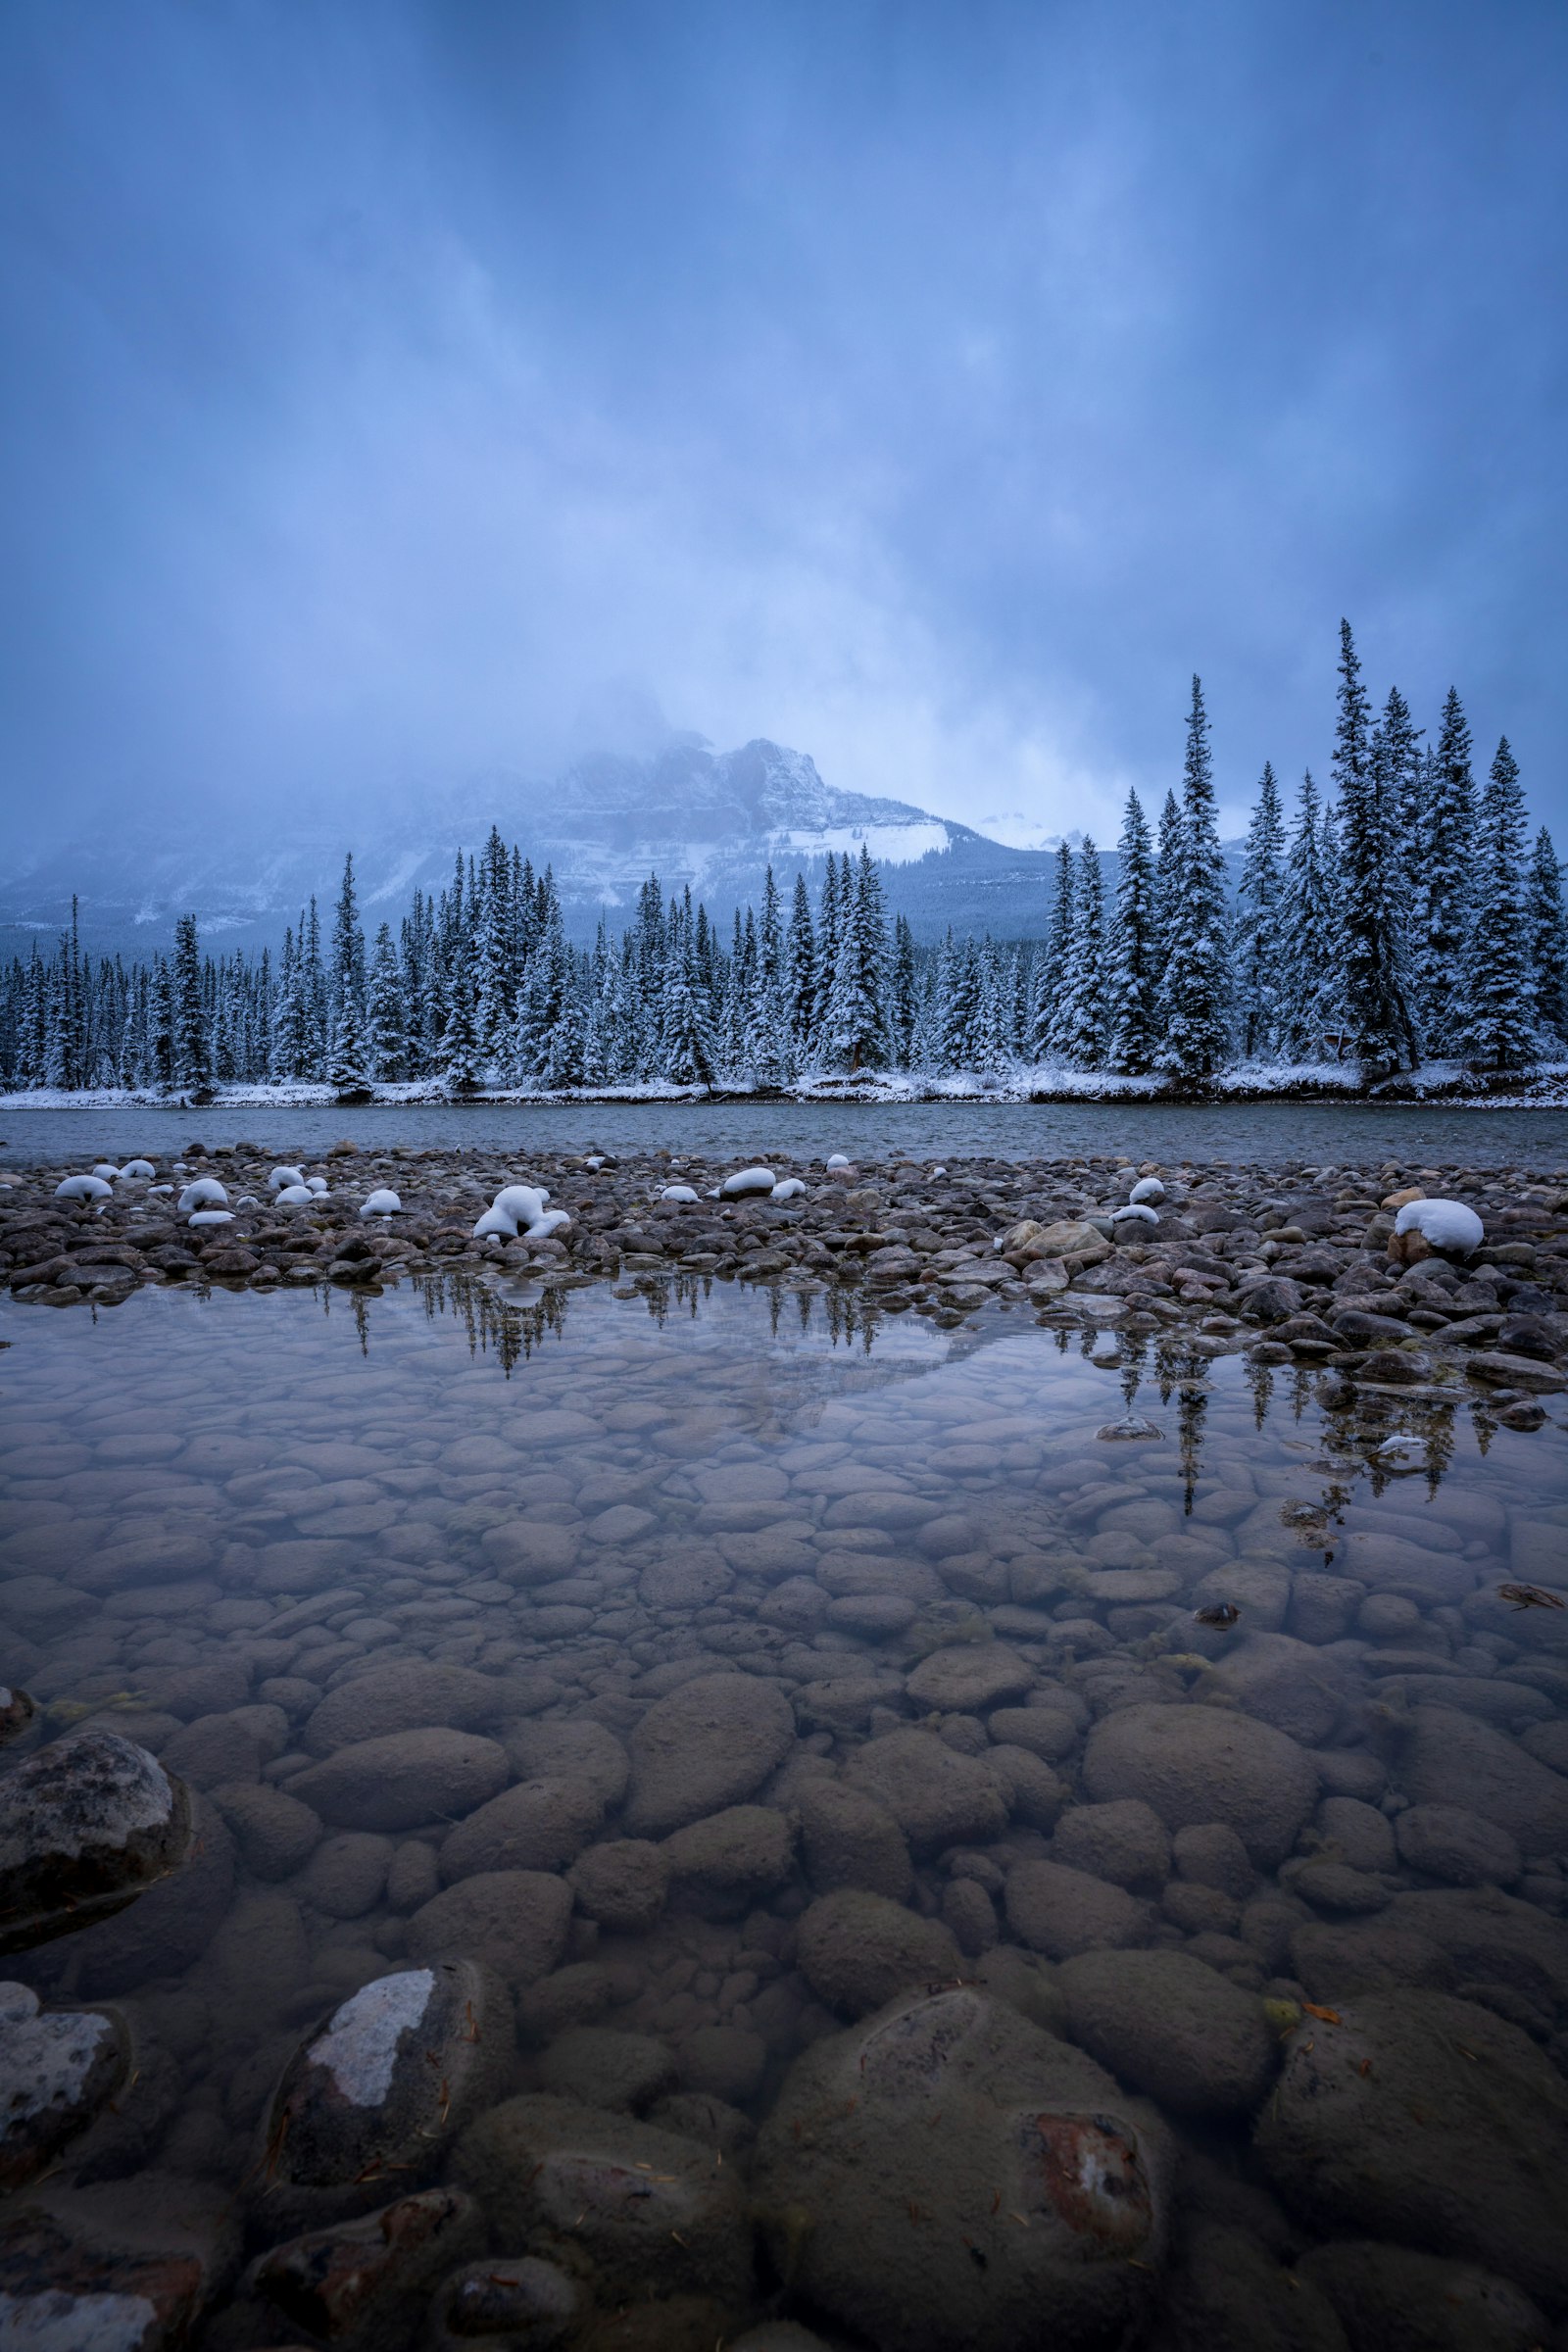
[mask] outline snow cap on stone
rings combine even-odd
[[[852,1164],[848,1156],[842,1153],[834,1153],[829,1155],[825,1163],[826,1169],[847,1168]],[[935,1171],[943,1173],[946,1171]]]
[[[199,1178],[184,1186],[177,1202],[177,1214],[187,1214],[194,1210],[210,1208],[227,1208],[229,1197],[224,1186],[215,1178]]]
[[[690,1185],[677,1184],[665,1187],[660,1197],[663,1200],[690,1203],[696,1202],[700,1197]]]
[[[804,1181],[798,1178],[787,1178],[775,1184],[770,1197],[776,1201],[784,1202],[804,1197],[808,1189]]]
[[[506,1186],[498,1192],[492,1202],[493,1209],[511,1217],[515,1225],[531,1225],[544,1214],[550,1196],[548,1189],[521,1184]]]
[[[719,1192],[721,1198],[731,1199],[760,1194],[772,1194],[776,1179],[773,1170],[760,1166],[751,1166],[732,1173],[722,1181]]]
[[[1136,1182],[1129,1193],[1129,1204],[1156,1203],[1164,1199],[1165,1189],[1159,1178],[1151,1176]]]
[[[377,1188],[370,1193],[361,1206],[359,1213],[362,1217],[402,1213],[402,1205],[399,1194],[387,1188]]]
[[[548,1210],[525,1225],[525,1233],[529,1240],[544,1240],[569,1229],[571,1221],[568,1213],[563,1210]]]
[[[56,1187],[54,1198],[60,1200],[88,1201],[105,1200],[111,1197],[112,1187],[97,1175],[82,1174],[67,1178]]]
[[[113,1163],[102,1161],[94,1165],[92,1174],[100,1179],[111,1183],[121,1175],[121,1169]]]
[[[124,1162],[119,1171],[121,1179],[149,1180],[157,1174],[154,1162],[145,1158],[137,1157]]]
[[[303,1187],[305,1182],[303,1171],[296,1166],[280,1164],[273,1167],[268,1180],[270,1189],[274,1192],[281,1192],[286,1188]]]
[[[1112,1222],[1116,1224],[1141,1222],[1151,1225],[1157,1225],[1159,1221],[1157,1211],[1140,1201],[1133,1201],[1112,1211]]]
[[[1434,1250],[1468,1255],[1482,1244],[1485,1229],[1480,1216],[1465,1203],[1445,1200],[1419,1200],[1407,1202],[1397,1213],[1395,1230],[1398,1236],[1413,1230],[1419,1232]]]
[[[285,1187],[275,1195],[275,1204],[285,1206],[309,1205],[318,1197],[302,1183]]]
[[[187,1219],[188,1226],[195,1228],[209,1228],[234,1221],[233,1212],[225,1208],[202,1207],[192,1212]]]
[[[472,1229],[472,1238],[479,1239],[491,1237],[516,1238],[519,1230],[516,1218],[498,1206],[492,1206],[479,1217]]]

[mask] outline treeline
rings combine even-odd
[[[1154,828],[1132,792],[1111,867],[1090,840],[1058,852],[1046,940],[1012,947],[972,937],[918,949],[903,916],[890,923],[876,861],[830,854],[816,905],[798,874],[787,913],[769,868],[760,909],[736,914],[727,939],[689,892],[667,900],[652,876],[618,936],[602,920],[591,951],[567,941],[557,886],[493,830],[478,858],[458,856],[451,883],[366,942],[350,856],[327,940],[313,900],[277,956],[203,956],[194,916],[179,918],[172,954],[135,962],[83,957],[74,924],[52,957],[15,958],[0,985],[0,1081],[13,1090],[124,1087],[193,1094],[233,1082],[327,1082],[342,1090],[416,1080],[462,1094],[489,1084],[551,1091],[646,1083],[781,1086],[808,1073],[911,1068],[938,1074],[1054,1065],[1202,1084],[1234,1060],[1356,1062],[1376,1076],[1439,1056],[1500,1072],[1568,1051],[1568,945],[1560,868],[1544,828],[1529,843],[1519,771],[1505,739],[1478,784],[1463,708],[1451,689],[1431,741],[1395,688],[1374,719],[1348,625],[1342,622],[1338,715],[1328,796],[1304,774],[1288,820],[1271,764],[1262,770],[1234,895],[1218,838],[1207,716],[1195,677],[1180,793],[1168,793]]]

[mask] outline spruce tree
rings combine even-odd
[[[1568,925],[1565,914],[1561,873],[1549,832],[1543,826],[1536,835],[1526,885],[1525,921],[1536,1016],[1546,1049],[1560,1052],[1568,1043]]]
[[[1329,1037],[1339,1033],[1342,1011],[1337,843],[1325,837],[1323,816],[1311,770],[1303,773],[1285,868],[1280,1002],[1281,1050],[1294,1061],[1314,1061],[1324,1054]]]
[[[894,1061],[897,1067],[907,1068],[910,1063],[914,1030],[918,1012],[919,995],[915,951],[912,932],[908,919],[902,913],[896,917],[893,956],[891,1026]]]
[[[841,871],[838,945],[826,1010],[825,1029],[827,1053],[838,1067],[849,1072],[885,1066],[890,1054],[887,1027],[886,930],[880,880],[863,842],[858,865],[852,872],[847,852]]]
[[[814,1014],[818,986],[817,949],[808,887],[803,874],[796,873],[786,952],[785,984],[786,1010],[792,1047],[798,1063],[810,1059],[814,1049]]]
[[[333,922],[330,986],[331,1027],[325,1076],[341,1092],[358,1091],[366,1084],[368,1057],[364,938],[359,924],[352,853],[345,859],[344,872]]]
[[[1161,1034],[1157,1063],[1183,1087],[1205,1084],[1220,1066],[1227,1051],[1228,948],[1224,865],[1219,844],[1206,717],[1200,679],[1195,674],[1188,722],[1181,809],[1166,924],[1165,958],[1157,1001]]]
[[[402,974],[389,924],[382,922],[377,930],[369,973],[368,1012],[369,1065],[375,1079],[385,1084],[400,1081],[407,1075],[407,1026]]]
[[[1167,788],[1158,822],[1153,894],[1153,962],[1157,988],[1168,958],[1172,917],[1179,890],[1182,838],[1182,815],[1175,793]]]
[[[1106,991],[1106,1058],[1110,1068],[1128,1074],[1145,1074],[1152,1068],[1157,1046],[1154,863],[1147,820],[1137,791],[1129,791],[1118,847],[1118,869],[1108,942]]]
[[[211,1046],[203,1003],[203,973],[195,916],[187,913],[176,921],[172,978],[173,1082],[176,1087],[191,1094],[209,1091],[212,1081]]]
[[[1451,686],[1445,701],[1438,744],[1425,765],[1422,818],[1411,911],[1411,978],[1418,1017],[1428,1053],[1452,1055],[1461,1050],[1466,1021],[1465,981],[1476,857],[1476,797],[1471,768],[1471,738],[1460,699]]]
[[[960,948],[955,948],[950,931],[947,939],[941,997],[936,1011],[937,1063],[944,1072],[955,1073],[975,1067],[981,1045],[983,983],[980,961],[972,934],[966,936]]]
[[[459,956],[448,994],[447,1019],[440,1046],[442,1089],[450,1096],[463,1097],[477,1090],[484,1062],[478,1034],[476,999],[471,957]]]
[[[1102,882],[1099,855],[1091,838],[1084,837],[1078,854],[1073,901],[1073,923],[1053,1035],[1055,1054],[1069,1066],[1091,1070],[1102,1064],[1105,1048],[1105,993]]]
[[[1039,1064],[1053,1057],[1058,1049],[1060,1004],[1069,974],[1075,919],[1075,866],[1072,846],[1065,838],[1058,845],[1053,876],[1053,895],[1046,942],[1039,968],[1034,1026],[1029,1049],[1032,1059]]]
[[[1340,858],[1346,1019],[1353,1052],[1368,1071],[1385,1073],[1416,1062],[1420,1049],[1403,965],[1400,915],[1401,886],[1396,864],[1398,790],[1394,749],[1383,727],[1374,742],[1369,733],[1370,710],[1348,622],[1342,620],[1339,706],[1333,762],[1341,825]]]
[[[1283,858],[1284,830],[1273,765],[1265,760],[1248,832],[1234,928],[1233,978],[1236,1020],[1242,1054],[1249,1059],[1274,1054],[1278,1048],[1283,1021],[1285,924]]]
[[[708,995],[697,965],[694,922],[689,915],[689,892],[686,908],[675,913],[662,997],[660,1051],[662,1074],[671,1084],[710,1088],[716,1076],[716,1058]]]
[[[792,1074],[792,1052],[786,993],[786,951],[780,899],[771,863],[764,873],[762,914],[757,929],[755,956],[746,1010],[746,1051],[758,1084],[781,1087]]]
[[[1527,925],[1524,863],[1526,822],[1518,767],[1505,737],[1500,742],[1480,801],[1473,926],[1467,976],[1467,1009],[1464,1037],[1468,1056],[1484,1070],[1500,1071],[1526,1065],[1536,1054],[1539,1044]]]

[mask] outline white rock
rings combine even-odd
[[[228,1196],[224,1186],[214,1178],[199,1178],[184,1187],[176,1203],[177,1213],[186,1214],[193,1210],[208,1208],[227,1208]]]
[[[305,1178],[302,1170],[293,1166],[280,1164],[271,1170],[268,1180],[270,1189],[278,1193],[287,1188],[304,1187]]]
[[[370,1216],[402,1213],[402,1203],[399,1196],[396,1192],[386,1188],[379,1188],[372,1191],[361,1206],[359,1213],[362,1218]]]
[[[92,1201],[107,1200],[112,1196],[112,1187],[99,1176],[83,1174],[66,1178],[55,1189],[54,1198],[59,1200]]]
[[[729,1199],[761,1194],[772,1194],[776,1179],[773,1170],[760,1166],[754,1166],[737,1171],[724,1179],[719,1188],[719,1197]]]
[[[691,1186],[682,1184],[666,1186],[659,1196],[662,1200],[692,1203],[698,1202],[699,1195]]]
[[[798,1178],[788,1178],[774,1185],[771,1196],[774,1200],[782,1202],[804,1197],[808,1189],[804,1181]]]
[[[1165,1189],[1160,1179],[1151,1176],[1142,1179],[1133,1185],[1128,1199],[1131,1204],[1157,1203],[1164,1199]]]
[[[194,1228],[214,1227],[234,1221],[232,1212],[225,1208],[205,1207],[197,1209],[187,1217],[187,1225]]]
[[[416,2029],[428,2008],[435,1979],[430,1969],[418,1969],[378,1979],[361,1988],[335,2011],[324,2033],[307,2051],[308,2060],[331,2073],[338,2093],[352,2105],[374,2108],[382,2104],[391,2085],[401,2034]]]
[[[1406,1203],[1397,1213],[1395,1230],[1398,1236],[1413,1230],[1421,1233],[1433,1249],[1467,1255],[1480,1246],[1484,1238],[1484,1223],[1473,1209],[1460,1202],[1445,1200],[1421,1200]]]

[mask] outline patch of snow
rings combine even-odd
[[[1165,1189],[1158,1177],[1147,1177],[1136,1183],[1129,1194],[1129,1203],[1133,1205],[1157,1203],[1165,1198]]]
[[[306,1181],[302,1170],[295,1166],[280,1164],[272,1168],[268,1179],[269,1187],[273,1193],[279,1193],[288,1188],[303,1187]]]
[[[234,1221],[233,1212],[225,1208],[199,1208],[187,1217],[187,1225],[193,1228],[208,1228]]]
[[[548,1189],[521,1184],[503,1187],[495,1196],[491,1206],[497,1211],[511,1218],[514,1228],[518,1225],[530,1225],[543,1216],[550,1198]]]
[[[120,1172],[122,1180],[151,1180],[157,1173],[154,1162],[144,1158],[133,1158],[122,1165]]]
[[[700,1198],[698,1194],[690,1185],[676,1184],[664,1188],[659,1197],[662,1200],[687,1203],[696,1203]]]
[[[307,2050],[307,2059],[329,2073],[340,2095],[359,2108],[381,2106],[390,2088],[401,2035],[417,2028],[426,2013],[434,1987],[434,1971],[420,1969],[377,1979],[360,1989],[336,2010],[323,2034]]]
[[[199,1178],[187,1185],[180,1194],[176,1206],[177,1213],[184,1214],[192,1210],[211,1208],[225,1208],[228,1204],[228,1195],[224,1186],[216,1178]]]
[[[363,1203],[358,1213],[362,1218],[402,1213],[402,1205],[399,1194],[387,1188],[379,1188],[372,1191]]]
[[[723,1179],[719,1188],[719,1198],[735,1199],[758,1194],[771,1194],[777,1181],[773,1170],[760,1166],[753,1166],[738,1171]]]
[[[1156,1227],[1160,1220],[1156,1210],[1143,1202],[1130,1202],[1111,1213],[1111,1221],[1116,1224],[1141,1222]]]
[[[55,1189],[54,1198],[58,1200],[91,1201],[107,1200],[112,1196],[112,1186],[99,1176],[83,1174],[65,1178]]]
[[[312,1204],[318,1197],[307,1185],[301,1183],[283,1187],[275,1196],[275,1205],[292,1207]]]
[[[1481,1217],[1466,1204],[1447,1200],[1421,1200],[1406,1203],[1396,1214],[1395,1229],[1396,1236],[1414,1230],[1421,1234],[1433,1249],[1467,1255],[1480,1247],[1484,1238],[1484,1227]]]
[[[772,1189],[771,1198],[775,1201],[784,1202],[804,1197],[808,1189],[804,1181],[798,1178],[789,1178],[775,1184]]]

